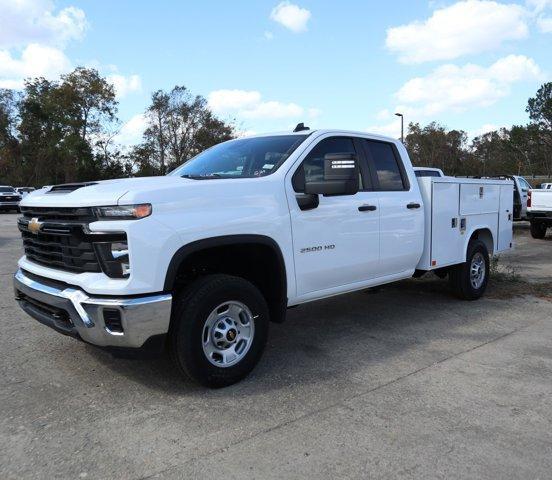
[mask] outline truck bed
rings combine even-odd
[[[528,212],[552,212],[552,190],[548,189],[531,189],[530,192],[530,205],[528,205]]]
[[[485,242],[491,255],[499,253],[512,248],[513,208],[513,182],[509,180],[475,179],[448,177],[422,177],[418,179],[424,203],[425,215],[425,233],[423,254],[417,266],[418,270],[433,270],[464,262],[469,241],[473,233],[478,230],[485,230],[481,237]]]

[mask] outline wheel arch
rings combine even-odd
[[[469,236],[464,248],[464,258],[467,259],[468,249],[470,244],[472,240],[477,239],[484,243],[490,255],[492,256],[494,252],[495,240],[492,231],[487,227],[476,227],[471,233],[471,235]]]
[[[164,291],[173,291],[182,279],[180,276],[189,268],[195,268],[203,262],[209,263],[207,272],[195,272],[198,276],[204,273],[210,273],[211,268],[213,272],[233,274],[245,278],[254,284],[260,289],[269,305],[271,320],[275,322],[280,322],[284,320],[287,307],[287,278],[285,261],[280,247],[274,239],[265,235],[251,234],[241,234],[212,237],[198,240],[185,245],[178,249],[172,257],[166,272],[164,287]],[[228,258],[228,256],[245,256],[240,263],[237,258]],[[244,267],[243,271],[239,272],[238,262]]]

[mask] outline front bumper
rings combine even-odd
[[[5,207],[18,207],[20,201],[4,201],[0,200],[0,208]]]
[[[90,296],[80,289],[58,282],[42,279],[19,269],[14,276],[15,297],[22,309],[33,318],[61,333],[77,338],[94,345],[111,349],[141,349],[153,340],[164,337],[168,332],[171,314],[172,294],[161,294],[115,298],[111,297]]]

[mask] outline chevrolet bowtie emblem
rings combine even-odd
[[[37,233],[41,230],[42,224],[43,223],[39,221],[38,218],[32,218],[29,222],[27,226],[29,231],[34,234],[39,234]]]

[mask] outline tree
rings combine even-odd
[[[525,112],[528,112],[531,120],[546,130],[552,130],[552,82],[549,82],[542,85],[537,92],[535,97],[530,98]]]
[[[92,137],[98,137],[106,125],[114,120],[117,107],[113,87],[93,69],[79,67],[69,74],[61,77],[61,82],[53,82],[40,78],[27,81],[20,110],[21,120],[20,130],[24,163],[30,167],[28,173],[29,181],[36,183],[51,183],[70,182],[97,178],[99,170],[93,151]]]
[[[151,104],[146,111],[148,125],[144,133],[143,143],[132,152],[131,156],[136,159],[141,166],[140,172],[151,171],[163,174],[181,164],[203,150],[217,143],[228,140],[234,137],[234,127],[216,118],[208,108],[206,100],[200,96],[194,96],[183,86],[175,86],[169,93],[159,90],[153,93]],[[147,158],[152,168],[144,166]]]
[[[405,139],[405,144],[412,161],[415,166],[427,166],[440,168],[448,174],[453,175],[462,173],[462,165],[466,156],[467,133],[457,130],[448,131],[440,124],[433,122],[422,128],[418,123],[409,123],[408,132]]]
[[[10,181],[17,180],[20,168],[19,155],[20,144],[17,136],[18,114],[18,95],[13,91],[5,89],[0,89],[0,178],[5,178]]]

